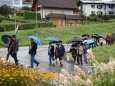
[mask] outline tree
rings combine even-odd
[[[5,4],[1,6],[0,9],[0,14],[6,17],[8,14],[11,14],[12,9],[8,6]]]

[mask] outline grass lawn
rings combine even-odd
[[[109,46],[111,45],[105,45],[102,47],[98,47],[93,49],[94,55],[96,56],[96,60],[99,62],[108,62],[110,57],[111,57],[115,58],[115,44],[113,45]]]
[[[104,23],[91,25],[87,25],[73,26],[62,27],[52,28],[43,28],[43,32],[41,35],[40,28],[37,29],[38,31],[38,35],[37,35],[40,40],[41,40],[43,44],[47,44],[47,42],[43,40],[48,37],[53,37],[63,40],[65,44],[68,40],[69,40],[74,37],[81,37],[82,34],[91,34],[89,35],[93,34],[97,34],[96,33],[100,34],[109,33],[115,32],[115,22],[111,22],[113,23]],[[30,30],[19,30],[17,34],[17,38],[18,38],[20,42],[20,46],[24,46],[29,44],[28,36],[32,36],[30,35],[36,36],[36,29],[32,29]],[[0,37],[3,35],[8,34],[6,35],[10,35],[14,34],[14,31],[9,31],[7,32],[0,32]],[[0,39],[0,47],[3,47],[4,45],[2,41]]]

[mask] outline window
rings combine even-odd
[[[113,9],[115,7],[113,6],[115,5],[111,4],[110,3],[109,8]]]
[[[104,13],[100,11],[99,12],[98,10],[97,15],[102,15]]]
[[[99,9],[102,9],[104,7],[101,5],[97,5],[98,10]]]
[[[109,11],[109,14],[114,14],[114,11]]]
[[[53,13],[53,11],[50,11],[50,13]]]
[[[91,8],[95,8],[95,5],[91,5]]]
[[[95,11],[91,11],[91,14],[95,14]]]

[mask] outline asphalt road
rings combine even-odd
[[[74,64],[75,66],[74,62],[70,61],[72,62],[68,62],[64,57],[63,60],[63,67],[60,67],[59,60],[58,63],[55,67],[51,66],[49,66],[49,62],[48,51],[47,52],[48,48],[48,45],[44,45],[42,46],[38,46],[37,54],[35,58],[36,60],[40,62],[38,69],[39,68],[40,68],[44,70],[48,70],[48,71],[60,73],[62,69],[64,69],[70,73],[70,74],[74,74]],[[26,47],[21,47],[19,48],[18,57],[19,63],[20,63],[26,66],[30,66],[30,57],[28,53],[28,49],[30,48]],[[2,48],[1,50],[0,48],[0,56],[6,57],[7,53],[7,49],[6,48]],[[85,73],[89,73],[87,72],[91,69],[87,67],[86,64],[83,64],[83,66],[79,66]],[[9,60],[10,61],[14,63],[14,61],[12,57],[10,55]],[[64,45],[66,50],[68,49],[68,45]]]

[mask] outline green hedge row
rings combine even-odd
[[[27,20],[36,20],[36,13],[34,12],[25,12],[24,15],[24,19]],[[37,13],[37,19],[40,20],[41,20],[41,14],[39,13]]]
[[[23,30],[34,29],[36,27],[36,23],[21,23],[19,26],[19,30]],[[8,31],[13,30],[14,30],[15,26],[14,24],[0,24],[0,32]],[[42,23],[38,23],[38,27],[43,27],[41,28],[49,27],[53,27],[53,23],[51,22],[44,22]]]

